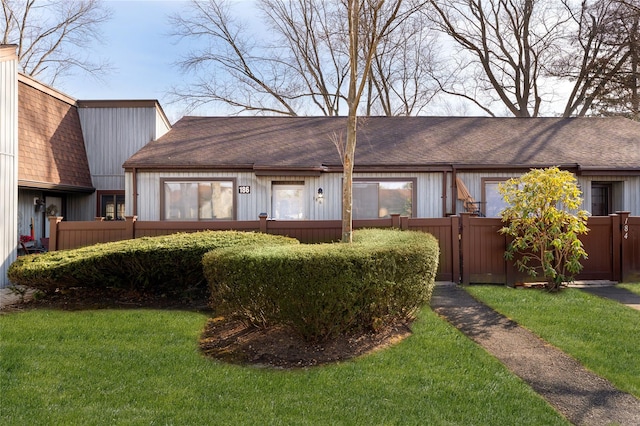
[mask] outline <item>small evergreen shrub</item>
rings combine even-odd
[[[340,334],[371,329],[375,330],[396,319],[410,318],[419,307],[429,302],[433,288],[438,262],[439,248],[436,238],[426,233],[391,230],[359,230],[354,233],[354,244],[343,243],[271,247],[265,246],[249,251],[236,248],[221,249],[207,253],[203,258],[204,271],[211,288],[212,307],[220,313],[233,316],[248,324],[264,327],[279,324],[290,326],[308,340],[324,340]]]
[[[8,277],[13,283],[41,290],[45,292],[74,287],[105,287],[120,288],[155,294],[179,294],[192,293],[202,289],[206,290],[206,282],[202,269],[202,255],[217,248],[236,246],[245,250],[249,247],[264,245],[291,244],[299,244],[297,240],[285,237],[266,234],[230,231],[205,231],[193,233],[180,233],[166,236],[150,237],[94,245],[81,248],[19,257],[9,268]]]

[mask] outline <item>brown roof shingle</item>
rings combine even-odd
[[[355,170],[371,167],[392,168],[396,167],[413,168],[454,165],[464,167],[541,167],[553,165],[574,166],[584,169],[598,169],[640,171],[640,123],[622,118],[500,118],[480,117],[368,117],[360,119],[355,162]],[[344,138],[347,120],[343,117],[183,117],[166,135],[148,144],[125,162],[125,167],[152,168],[247,168],[320,169],[341,167],[341,161],[333,141]]]
[[[93,187],[78,113],[76,107],[68,102],[63,96],[55,96],[48,90],[39,90],[42,85],[24,76],[20,76],[18,91],[18,138],[19,142],[18,177],[20,185],[29,187],[59,189],[77,191],[93,191]]]

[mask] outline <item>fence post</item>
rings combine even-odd
[[[63,217],[55,216],[49,216],[50,229],[49,238],[49,251],[56,251],[58,246],[58,225],[63,219]]]
[[[261,213],[259,214],[260,228],[260,232],[263,233],[267,233],[267,217],[268,217],[267,213]]]
[[[408,230],[409,228],[409,217],[407,216],[401,216],[400,219],[400,228],[403,230]]]
[[[452,245],[450,254],[452,257],[452,281],[458,285],[461,281],[461,250],[460,246],[461,236],[461,230],[460,228],[461,224],[460,217],[456,215],[457,216],[450,216],[451,236]]]
[[[471,258],[471,253],[470,238],[468,237],[470,226],[470,220],[472,213],[465,212],[460,214],[461,218],[460,235],[460,265],[462,272],[462,284],[470,284],[470,269],[468,265]]]
[[[631,241],[629,237],[629,226],[628,221],[630,215],[630,211],[617,211],[616,213],[619,218],[618,227],[619,231],[613,228],[614,242],[615,244],[615,237],[617,234],[619,243],[617,246],[614,246],[614,253],[619,252],[619,263],[614,263],[614,267],[619,266],[619,281],[624,282],[628,278],[630,266],[628,263],[629,261],[627,253],[631,248]],[[614,255],[614,261],[615,259],[615,254]]]
[[[137,220],[137,215],[132,215],[134,216],[125,216],[125,232],[129,239],[134,239],[136,238],[135,231],[135,224]]]
[[[392,228],[400,228],[400,214],[391,214],[390,217],[391,215]]]

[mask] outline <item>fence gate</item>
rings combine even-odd
[[[462,214],[462,236],[461,240],[462,260],[462,278],[464,283],[507,283],[507,263],[504,258],[504,254],[506,247],[506,237],[498,232],[503,226],[500,218],[485,218]]]

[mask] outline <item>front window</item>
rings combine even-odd
[[[100,191],[99,198],[99,216],[104,218],[107,220],[125,220],[125,198],[124,191],[104,192]]]
[[[414,189],[415,185],[413,180],[383,180],[379,181],[369,180],[358,180],[353,183],[353,219],[365,219],[386,218],[393,214],[398,214],[409,217],[413,217],[413,207]]]
[[[234,182],[230,180],[204,180],[202,181],[164,181],[163,187],[164,191],[163,216],[165,220],[234,220]]]
[[[501,217],[501,212],[508,207],[501,194],[499,193],[498,188],[499,185],[509,179],[484,179],[483,181],[483,196],[484,202],[482,203],[484,208],[484,215],[487,217]]]

